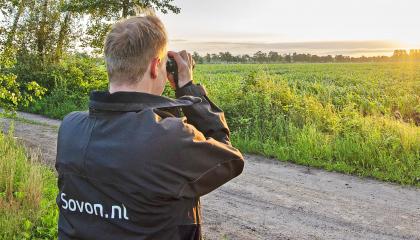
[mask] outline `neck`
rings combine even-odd
[[[118,84],[114,82],[110,81],[109,87],[109,91],[111,94],[115,92],[141,92],[146,93],[153,94],[152,87],[153,86],[149,83],[151,82],[146,80],[148,79],[143,79],[138,82],[133,84]]]
[[[115,92],[138,92],[151,93],[151,91],[149,89],[134,87],[130,85],[116,85],[110,84],[109,89],[109,91],[111,94]]]

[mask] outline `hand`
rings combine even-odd
[[[178,88],[181,88],[193,80],[193,73],[194,61],[191,54],[184,50],[180,52],[179,53],[171,51],[167,52],[169,57],[173,57],[177,64],[178,70]],[[173,89],[176,89],[173,77],[171,74],[168,74],[168,78]]]

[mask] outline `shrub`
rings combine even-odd
[[[13,51],[9,49],[8,51],[7,49],[0,53],[0,107],[8,111],[14,111],[19,105],[26,106],[33,101],[42,97],[46,90],[46,89],[40,86],[36,81],[18,82],[17,77],[12,70],[15,66],[15,55]]]
[[[40,70],[36,67],[33,75],[22,72],[22,69],[29,70],[27,66],[20,66],[18,71],[18,79],[24,82],[32,78],[40,79],[39,82],[49,89],[44,98],[32,104],[27,107],[21,106],[21,109],[28,111],[42,114],[56,118],[63,118],[68,112],[87,109],[87,102],[89,93],[93,90],[102,90],[107,88],[107,75],[102,61],[84,56],[75,55],[64,59],[57,63],[53,63],[46,65]]]

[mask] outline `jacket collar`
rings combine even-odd
[[[155,95],[146,93],[136,92],[116,92],[111,94],[109,91],[92,91],[90,95],[89,108],[90,110],[115,111],[139,111],[147,109],[169,108],[189,106],[201,102],[201,98],[190,96],[184,96],[177,99],[173,99],[162,96]]]

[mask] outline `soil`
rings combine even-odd
[[[221,239],[239,239],[243,240],[258,239],[294,239],[298,240],[305,239],[420,239],[420,189],[393,184],[305,167],[252,155],[245,155],[246,164],[243,173],[238,177],[214,191],[202,197],[201,201],[203,209],[203,230],[206,240]],[[38,115],[23,113],[18,113],[21,117],[42,123],[43,124],[32,124],[21,121],[15,121],[15,136],[21,139],[28,146],[32,148],[39,148],[43,156],[44,163],[54,168],[57,132],[61,121],[49,119]],[[7,130],[11,120],[0,118],[3,128]]]

